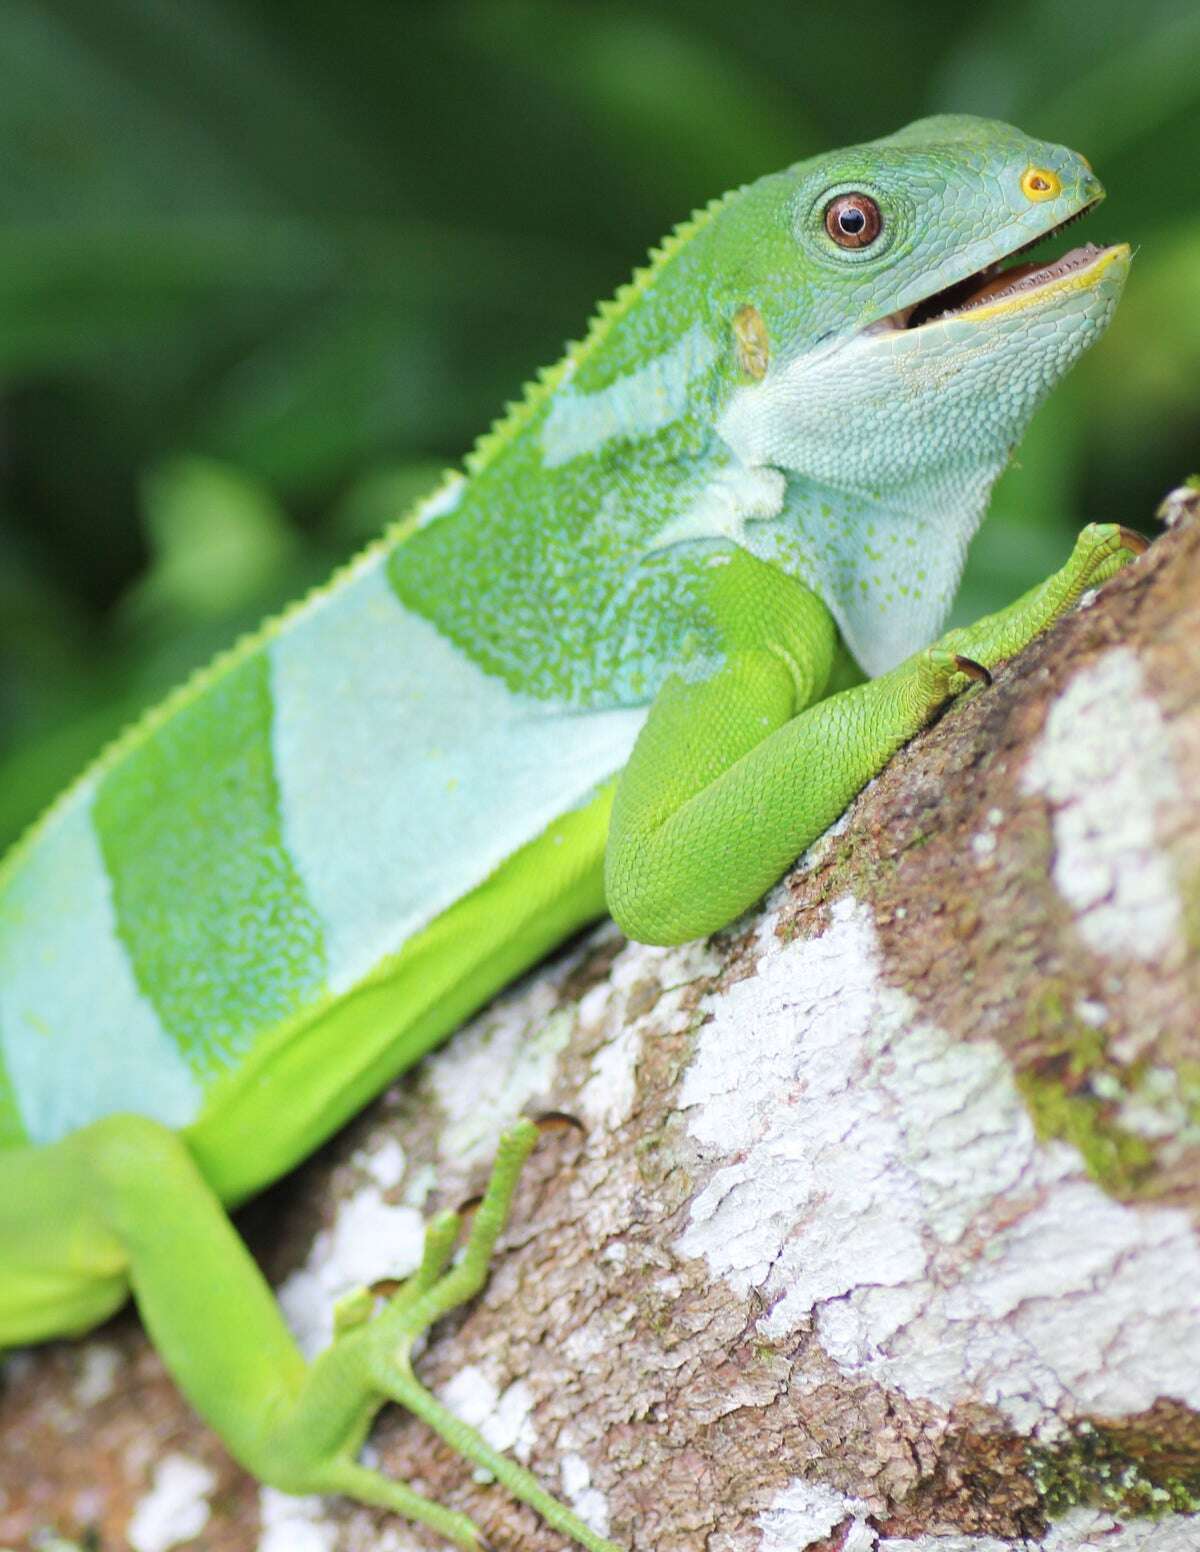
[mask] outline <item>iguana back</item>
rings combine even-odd
[[[644,561],[654,533],[709,476],[701,404],[708,397],[716,351],[695,321],[674,327],[688,288],[656,284],[708,215],[680,229],[554,369],[544,375],[454,474],[403,523],[318,592],[209,667],[110,748],[0,867],[0,1146],[51,1142],[104,1115],[131,1110],[181,1130],[223,1099],[227,1074],[248,1062],[257,1042],[350,991],[562,814],[583,805],[626,761],[650,700],[675,650],[686,556]],[[648,328],[669,341],[662,351],[646,350]]]

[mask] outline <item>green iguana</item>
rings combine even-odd
[[[1048,264],[1008,261],[1096,204],[1103,190],[1083,157],[994,121],[939,116],[880,140],[822,155],[729,193],[683,224],[431,496],[323,588],[220,658],[120,738],[62,797],[0,867],[0,1344],[29,1343],[94,1327],[133,1294],[152,1339],[181,1388],[249,1472],[289,1493],[340,1493],[418,1520],[464,1550],[482,1546],[478,1527],[358,1460],[376,1410],[395,1399],[584,1547],[615,1548],[451,1415],[413,1376],[412,1343],[431,1322],[478,1290],[534,1127],[523,1122],[507,1135],[463,1257],[451,1265],[457,1218],[434,1219],[421,1268],[377,1314],[366,1303],[308,1366],[226,1212],[283,1174],[493,994],[575,929],[608,911],[638,940],[673,944],[720,929],[754,901],[945,701],[1023,645],[1142,547],[1136,535],[1109,523],[1085,528],[1066,567],[1001,613],[938,638],[990,490],[1038,403],[1108,324],[1130,266],[1128,246],[1083,246]]]

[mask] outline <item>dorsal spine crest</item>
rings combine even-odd
[[[658,277],[664,267],[723,206],[743,192],[741,186],[708,202],[674,227],[661,244],[649,251],[648,260],[610,297],[600,302],[581,341],[569,341],[560,360],[539,370],[520,395],[478,440],[463,462],[467,476],[477,475],[531,420],[563,379],[600,346],[612,328]]]

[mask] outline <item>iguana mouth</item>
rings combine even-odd
[[[978,307],[995,304],[1021,293],[1033,291],[1072,272],[1089,268],[1106,249],[1093,243],[1086,243],[1048,262],[1013,262],[1023,254],[1058,234],[1088,213],[1098,201],[1094,202],[1032,241],[1021,246],[966,277],[916,302],[885,316],[868,327],[865,333],[912,331],[928,324],[963,315]]]

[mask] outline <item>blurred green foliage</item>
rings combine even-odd
[[[0,393],[0,849],[121,723],[219,645],[321,577],[432,482],[620,281],[670,225],[718,191],[824,148],[886,132],[928,111],[963,110],[998,116],[1087,152],[1111,193],[1086,235],[1137,244],[1133,279],[1114,328],[1044,409],[1001,487],[963,590],[964,615],[1006,600],[1061,559],[1081,522],[1101,515],[1147,526],[1159,494],[1195,465],[1200,354],[1200,11],[1193,0],[982,0],[976,5],[857,0],[817,7],[786,0],[638,0],[287,0],[7,0],[0,12]]]

